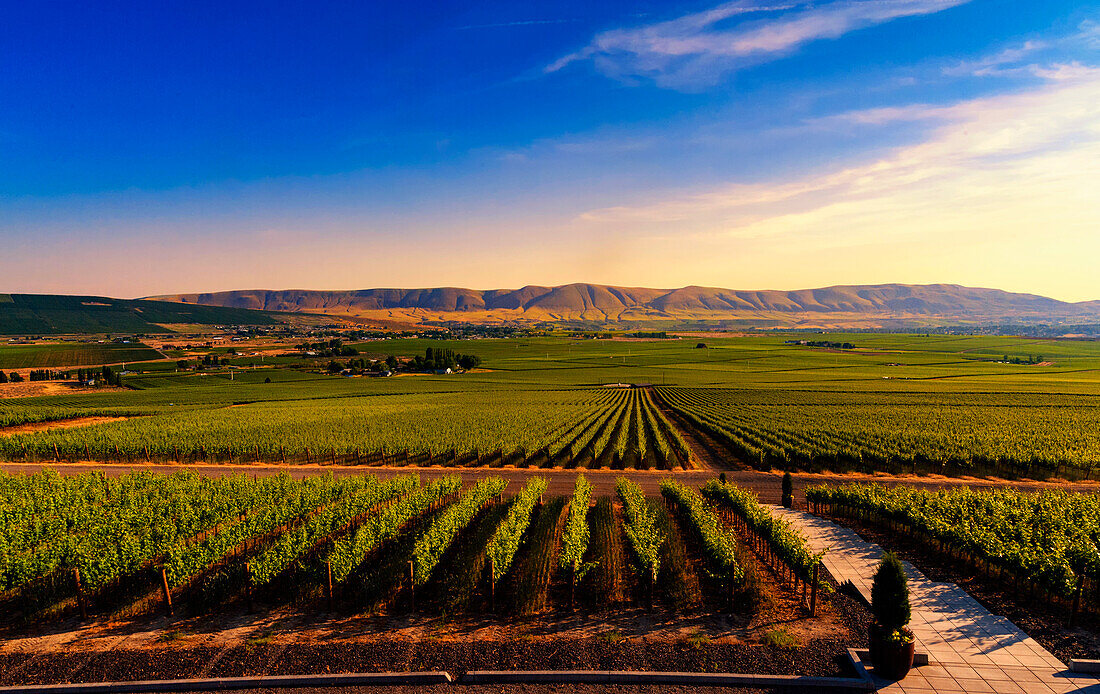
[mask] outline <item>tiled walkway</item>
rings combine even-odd
[[[967,593],[954,584],[932,582],[906,562],[912,606],[912,628],[917,642],[916,651],[928,655],[930,664],[914,668],[906,679],[896,683],[881,681],[879,691],[897,694],[949,694],[977,692],[1004,694],[1047,694],[1086,690],[1100,693],[1100,678],[1070,673],[1065,665],[1007,619],[991,614]],[[853,531],[808,513],[772,507],[773,512],[782,516],[805,533],[813,550],[830,548],[822,563],[838,583],[850,582],[869,603],[873,575],[883,552],[878,545],[861,540]]]

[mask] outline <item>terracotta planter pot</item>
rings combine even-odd
[[[899,644],[882,641],[878,646],[878,659],[873,661],[875,665],[874,674],[885,679],[897,681],[905,678],[912,667],[915,653],[915,642],[910,642],[906,644]]]

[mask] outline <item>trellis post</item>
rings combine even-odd
[[[166,568],[162,566],[160,571],[161,579],[161,584],[164,600],[166,612],[170,618],[173,614],[173,609],[171,595],[166,572]]]
[[[810,604],[810,612],[811,616],[816,616],[817,593],[818,589],[818,579],[820,562],[814,564],[812,574],[812,578]]]
[[[77,594],[79,610],[83,620],[87,620],[87,612],[85,596],[80,577],[80,573],[78,568],[73,568],[73,577]]]
[[[335,612],[334,605],[334,594],[331,561],[326,561],[328,597],[329,611],[330,613]]]

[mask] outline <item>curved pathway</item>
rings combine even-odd
[[[917,641],[917,652],[928,655],[929,664],[914,668],[906,679],[895,683],[876,679],[880,691],[899,694],[936,692],[940,694],[986,693],[1007,694],[1050,694],[1083,690],[1100,691],[1100,677],[1073,674],[1056,658],[1009,620],[991,614],[971,596],[954,584],[933,582],[905,561],[912,603],[912,629]],[[773,513],[784,518],[805,534],[814,552],[829,548],[822,563],[838,584],[850,583],[869,604],[873,574],[884,551],[877,545],[864,541],[853,531],[809,513],[770,506]]]

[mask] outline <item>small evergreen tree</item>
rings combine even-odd
[[[789,472],[785,472],[782,479],[782,505],[786,508],[793,508],[793,480],[791,475]]]
[[[24,381],[24,379],[19,373],[15,372],[11,372],[10,377],[10,382],[15,383],[19,383]]]
[[[9,379],[7,375],[2,371],[0,371],[0,384],[7,383]]]
[[[883,556],[875,575],[872,587],[872,602],[871,609],[877,624],[889,633],[906,626],[911,618],[911,612],[907,579],[902,563],[894,553],[886,552]]]

